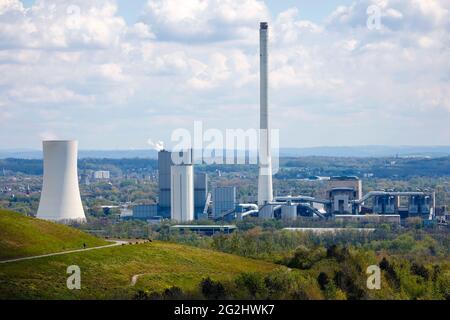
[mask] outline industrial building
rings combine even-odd
[[[362,198],[362,181],[358,177],[352,176],[336,176],[329,179],[326,183],[326,194],[325,199],[329,199],[330,203],[326,209],[326,211],[336,214],[354,213],[357,209],[353,207],[352,201]]]
[[[402,219],[414,216],[421,217],[426,220],[432,220],[435,216],[435,192],[425,191],[406,192],[400,191],[372,191],[362,195],[362,182],[358,177],[352,176],[333,177],[327,182],[323,193],[317,197],[313,197],[300,195],[296,196],[276,196],[272,202],[267,202],[262,207],[254,204],[236,204],[237,210],[226,212],[221,215],[228,215],[228,220],[236,219],[240,220],[250,216],[266,219],[281,219],[285,221],[293,221],[301,217],[306,217],[320,219],[332,219],[339,222],[347,222],[392,223],[399,224]],[[213,207],[217,206],[213,202]]]
[[[169,219],[171,215],[171,208],[172,204],[171,197],[172,192],[171,189],[171,177],[172,167],[176,166],[172,152],[165,150],[158,152],[159,188],[158,215],[162,216]],[[194,175],[194,214],[195,218],[200,218],[203,214],[208,195],[208,177],[206,173],[198,173]],[[193,149],[186,152],[179,152],[177,156],[182,159],[182,163],[188,165],[188,164],[193,165]]]
[[[208,175],[205,173],[196,173],[194,176],[194,214],[196,220],[200,219],[204,219],[208,218],[207,212],[208,208]]]
[[[171,167],[171,219],[180,222],[189,222],[194,220],[194,181],[193,164],[183,164],[181,165],[175,165]]]
[[[224,233],[229,234],[235,231],[238,228],[234,225],[175,225],[170,227],[170,230],[174,230],[178,231],[185,232],[187,231],[210,236],[220,232],[220,233]]]
[[[294,196],[276,197],[275,202],[269,203],[259,209],[258,216],[262,218],[271,219],[277,218],[287,220],[294,220],[301,216],[306,217],[325,219],[333,219],[337,221],[360,221],[380,223],[386,222],[395,223],[400,223],[401,219],[416,216],[421,217],[426,220],[432,220],[435,216],[435,196],[434,192],[426,191],[406,192],[398,191],[372,191],[359,198],[354,197],[359,194],[355,186],[361,187],[360,180],[355,177],[351,177],[347,186],[336,187],[332,186],[326,193],[328,195],[325,199],[306,196]],[[245,213],[237,213],[236,217],[244,217],[248,215]],[[339,181],[346,181],[346,177],[340,177]],[[252,210],[252,215],[255,215]]]
[[[194,175],[193,164],[193,151],[176,154],[184,163],[175,163],[172,152],[163,150],[158,154],[159,174],[159,200],[158,215],[167,217],[180,222],[186,222],[207,217],[212,203],[212,218],[216,220],[235,219],[239,220],[251,216],[266,219],[282,219],[286,221],[293,221],[300,217],[308,217],[314,219],[334,219],[338,221],[355,221],[400,223],[400,219],[412,216],[420,216],[431,220],[435,214],[435,197],[433,192],[425,191],[410,192],[388,191],[372,191],[363,196],[362,180],[355,176],[336,176],[324,181],[325,185],[324,192],[314,197],[299,195],[273,196],[272,167],[270,132],[269,91],[268,55],[269,29],[267,22],[261,22],[259,31],[260,49],[260,91],[258,173],[258,195],[256,203],[237,203],[236,187],[215,187],[211,195],[208,191],[208,180],[206,174]]]
[[[110,179],[110,171],[95,171],[94,174],[94,179],[101,180],[106,180]]]
[[[401,220],[400,216],[395,214],[390,215],[372,214],[367,214],[365,215],[336,215],[333,219],[337,222],[359,222],[382,223],[387,223],[400,224]]]
[[[64,223],[79,222],[85,222],[86,219],[81,199],[78,182],[77,162],[78,146],[78,141],[43,141],[44,171],[43,186],[37,214],[37,218]]]
[[[139,205],[133,206],[132,211],[132,217],[136,219],[147,220],[158,216],[158,205],[156,204],[150,204],[146,205]]]
[[[163,150],[158,153],[158,163],[159,185],[159,204],[161,215],[166,217],[170,217],[171,197],[171,167],[173,164],[171,156],[171,152]]]
[[[358,213],[387,214],[397,214],[401,216],[401,218],[407,218],[411,216],[418,216],[430,219],[435,216],[435,192],[425,190],[423,191],[408,192],[394,191],[373,191],[369,192],[361,198],[354,202],[359,205],[361,209]],[[369,200],[372,199],[372,203],[371,207]]]
[[[236,187],[217,187],[213,189],[213,197],[212,195],[213,203],[213,214],[214,218],[220,218],[225,214],[230,212],[230,211],[234,212],[236,208],[237,201],[236,200]]]

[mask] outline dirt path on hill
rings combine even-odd
[[[26,257],[7,260],[0,261],[0,264],[3,264],[17,262],[28,260],[36,259],[61,255],[83,252],[87,251],[98,250],[113,247],[120,246],[124,244],[128,244],[130,242],[126,241],[114,240],[113,243],[108,245],[83,249],[79,249],[61,252],[47,254],[35,256]]]

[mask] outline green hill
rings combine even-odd
[[[186,291],[197,289],[199,281],[208,276],[216,280],[231,280],[243,272],[254,272],[267,273],[280,267],[270,263],[241,257],[234,255],[177,244],[156,241],[151,243],[131,244],[29,260],[0,264],[0,299],[130,299],[140,290],[152,292],[176,286]],[[14,213],[2,211],[0,215],[0,251],[3,259],[61,251],[80,247],[84,241],[90,246],[102,245],[104,242],[75,229],[69,227],[25,217]],[[81,271],[81,290],[68,290],[66,284],[68,278],[67,266],[78,265]],[[132,278],[138,274],[136,283],[132,285]]]
[[[0,209],[0,260],[5,260],[24,257],[64,251],[83,248],[83,242],[89,247],[105,245],[107,242],[70,227],[34,218],[29,217],[13,212]]]
[[[187,290],[194,290],[203,278],[208,276],[216,280],[231,280],[241,272],[256,272],[267,273],[279,267],[273,264],[232,255],[183,245],[161,242],[152,243],[125,245],[90,251],[4,264],[0,264],[0,299],[130,299],[138,290],[159,291],[174,286]],[[81,271],[81,290],[68,290],[66,286],[67,276],[67,266],[78,265]],[[134,287],[131,282],[134,275],[140,275]]]

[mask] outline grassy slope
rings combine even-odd
[[[201,279],[208,276],[217,280],[231,279],[241,272],[260,272],[265,273],[280,267],[273,264],[218,252],[181,245],[161,242],[153,242],[148,244],[128,245],[86,252],[0,265],[0,299],[12,299],[16,298],[35,299],[92,299],[131,298],[136,291],[142,289],[152,291],[157,291],[172,286],[178,286],[185,290],[195,289]],[[82,289],[70,291],[66,287],[66,268],[70,265],[78,265],[81,269],[81,281]],[[136,274],[146,274],[140,278],[135,287],[131,286],[131,277]]]
[[[84,242],[89,247],[100,246],[108,243],[107,242],[70,227],[24,216],[20,214],[0,209],[0,260],[4,260],[16,258],[43,254],[64,251],[72,249],[81,249]]]

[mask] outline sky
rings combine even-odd
[[[0,149],[40,148],[42,139],[78,139],[81,149],[149,149],[149,141],[163,141],[170,146],[171,134],[178,128],[192,129],[199,120],[205,129],[250,129],[258,126],[259,95],[259,22],[268,21],[270,28],[269,101],[272,127],[279,130],[281,147],[341,146],[362,145],[450,145],[450,0],[331,0],[327,1],[291,0],[280,1],[240,0],[25,0],[0,0]]]

